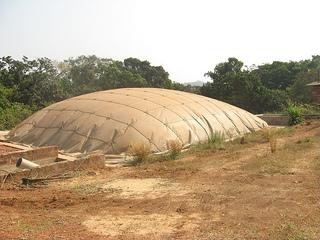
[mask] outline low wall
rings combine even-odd
[[[288,115],[284,114],[262,114],[258,115],[255,116],[257,116],[266,122],[267,122],[268,125],[281,126],[287,126],[289,121],[289,119]]]
[[[289,116],[286,114],[258,114],[260,115],[255,115],[268,123],[268,125],[281,126],[287,126],[289,121]],[[320,115],[312,114],[303,115],[304,119],[307,120],[318,120],[320,119]]]
[[[53,160],[57,158],[58,156],[58,147],[54,146],[51,146],[47,147],[43,147],[25,150],[19,150],[17,151],[0,154],[0,165],[7,164],[15,164],[18,158],[22,157],[31,161],[40,160]]]
[[[305,120],[319,120],[320,119],[320,115],[310,114],[306,114],[308,115],[304,115]]]

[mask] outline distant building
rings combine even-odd
[[[312,101],[319,105],[320,105],[320,82],[313,82],[306,85],[311,87]]]

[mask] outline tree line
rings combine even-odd
[[[211,80],[198,89],[172,81],[169,77],[169,73],[161,66],[153,66],[147,61],[142,61],[136,58],[128,58],[123,61],[118,61],[108,58],[101,58],[94,56],[81,56],[59,62],[46,58],[30,59],[23,57],[20,61],[9,56],[0,58],[0,129],[9,129],[28,116],[33,112],[51,104],[75,96],[96,91],[126,87],[151,87],[173,89],[185,91],[191,91],[230,103],[255,113],[279,111],[291,102],[302,103],[310,103],[310,93],[305,84],[319,79],[320,56],[313,56],[312,59],[295,62],[275,62],[258,66],[246,67],[239,59],[229,57],[228,61],[217,64],[212,71],[208,71],[205,75]]]
[[[297,61],[284,62],[276,61],[270,64],[265,64],[258,66],[247,67],[239,60],[235,58],[229,58],[228,61],[216,65],[213,71],[208,71],[205,75],[209,77],[211,81],[206,83],[200,89],[200,94],[230,103],[245,109],[254,113],[272,112],[284,110],[291,104],[311,104],[311,89],[306,84],[319,80],[320,64],[320,56],[313,56],[312,59]]]

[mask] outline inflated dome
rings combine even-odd
[[[35,146],[57,145],[62,151],[73,153],[77,152],[86,153],[96,151],[100,151],[106,154],[117,154],[127,152],[130,144],[139,143],[150,144],[151,148],[155,152],[167,151],[168,141],[177,140],[184,146],[206,140],[218,132],[223,133],[227,139],[233,138],[262,128],[268,125],[263,120],[244,110],[223,102],[195,94],[173,90],[149,88],[126,88],[96,92],[79,96],[56,103],[37,112],[25,120],[9,133],[9,140]]]

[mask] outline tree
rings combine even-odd
[[[294,82],[290,88],[288,89],[291,97],[294,101],[294,102],[301,103],[310,103],[312,99],[311,88],[306,85],[314,80],[315,70],[312,70],[307,72],[302,72],[298,74]]]
[[[46,106],[48,103],[59,100],[63,98],[60,94],[61,93],[58,78],[58,72],[55,66],[53,66],[52,61],[47,58],[41,58],[34,60],[30,60],[26,57],[22,57],[22,61],[14,60],[10,57],[2,57],[0,63],[1,68],[0,71],[0,82],[4,87],[9,88],[11,92],[11,96],[10,101],[17,102],[40,107]]]
[[[200,90],[201,94],[218,99],[227,101],[228,102],[232,102],[232,96],[234,92],[235,84],[239,87],[241,84],[240,79],[242,79],[240,75],[242,74],[241,69],[244,63],[235,58],[229,58],[227,62],[220,63],[215,67],[213,73],[211,70],[204,75],[211,78],[212,82],[204,84],[204,85]],[[239,79],[238,83],[235,82]]]
[[[12,93],[12,90],[3,86],[0,83],[0,110],[2,110],[8,108],[10,105],[10,97]]]
[[[305,69],[306,67],[304,62],[283,62],[275,61],[271,64],[268,64],[260,65],[254,72],[260,77],[263,84],[265,86],[270,89],[279,89],[284,90],[292,85],[298,73],[299,73]]]
[[[63,79],[69,79],[63,82],[67,82],[71,83],[73,95],[79,95],[81,94],[95,91],[111,89],[123,87],[142,87],[147,85],[146,80],[141,76],[137,73],[130,71],[125,67],[123,63],[119,61],[115,61],[111,59],[103,58],[99,58],[95,56],[81,56],[74,59],[70,59],[64,62],[64,65],[60,64],[60,66],[63,70],[62,71]]]
[[[147,82],[146,81],[143,77],[136,73],[129,71],[123,66],[122,62],[116,61],[115,60],[112,64],[108,65],[101,65],[99,66],[100,72],[100,78],[99,83],[98,85],[103,89],[110,89],[128,87],[142,87],[147,86]]]
[[[227,62],[220,63],[215,67],[213,72],[209,71],[205,75],[211,78],[212,82],[207,83],[200,88],[200,94],[221,100],[256,113],[279,110],[285,105],[288,97],[285,91],[277,89],[268,89],[263,83],[258,72],[254,70],[247,69],[243,69],[243,63],[235,58],[229,58]]]
[[[148,86],[151,87],[155,87],[162,88],[160,87],[169,88],[172,86],[172,82],[169,78],[169,76],[168,72],[166,72],[162,66],[151,66],[149,62],[147,61],[140,61],[139,59],[135,58],[128,58],[124,60],[124,65],[126,69],[135,74],[138,74],[146,80]]]

